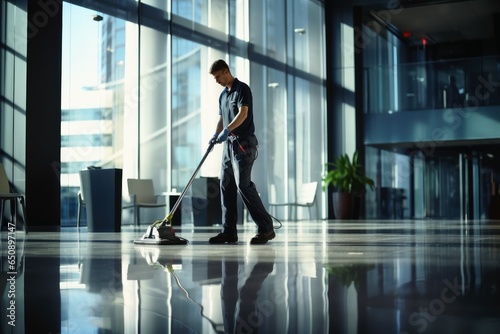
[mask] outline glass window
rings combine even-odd
[[[296,0],[291,2],[287,2],[287,5],[294,4],[290,12],[294,14],[288,16],[294,20],[288,22],[287,31],[277,31],[277,35],[272,38],[284,43],[284,39],[279,37],[287,32],[294,47],[293,53],[288,55],[288,63],[292,60],[296,68],[316,76],[320,78],[324,76],[324,24],[323,9],[321,5],[314,1],[304,1]],[[278,44],[277,48],[285,48],[285,45]]]
[[[124,168],[124,178],[136,169],[129,163],[137,160],[133,153],[137,140],[137,104],[138,100],[137,67],[137,25],[114,16],[96,13],[96,11],[63,2],[64,9],[63,23],[62,72],[62,87],[61,162],[64,167],[61,174],[62,226],[75,223],[76,194],[80,187],[79,170],[87,166],[96,165],[105,168]]]
[[[147,178],[153,179],[156,193],[167,191],[167,175],[168,145],[170,134],[168,127],[168,114],[169,98],[168,94],[169,88],[169,70],[168,65],[169,61],[168,46],[169,38],[166,32],[161,31],[147,27],[141,27],[140,62],[140,79],[138,89],[140,108],[138,130],[139,128],[139,162],[138,171],[134,177]]]
[[[243,41],[248,42],[249,40],[249,2],[245,0],[230,0],[229,14],[230,14],[229,22],[230,26],[230,34],[236,38]]]
[[[186,20],[178,20],[177,22],[187,26],[195,31],[196,28],[188,22],[193,22],[212,29],[223,32],[227,32],[227,27],[228,7],[227,0],[179,0],[177,1],[172,1],[172,13],[177,16]]]
[[[250,20],[250,42],[255,46],[255,52],[268,56],[275,60],[285,63],[286,59],[286,36],[286,30],[285,18],[288,16],[283,14],[286,7],[284,0],[267,1],[263,0],[249,1],[250,8],[249,12]]]
[[[261,67],[251,63],[254,98],[257,102],[262,99],[263,118],[256,118],[256,125],[262,135],[258,135],[261,142],[261,162],[257,161],[254,170],[262,169],[258,175],[266,175],[259,178],[268,188],[267,201],[272,202],[292,202],[296,200],[299,186],[304,183],[321,181],[321,172],[325,159],[322,153],[326,151],[324,122],[325,96],[323,83],[324,68],[321,50],[324,46],[321,38],[316,38],[323,35],[322,7],[313,1],[297,1],[287,1],[251,2],[251,40],[257,42],[256,52],[262,52],[268,62]],[[262,18],[253,17],[252,12],[258,13],[258,8],[264,9]],[[274,60],[284,59],[289,67],[276,65]],[[296,217],[301,218],[309,213],[299,210]],[[289,15],[271,15],[285,9]],[[258,20],[264,21],[267,16],[268,20],[259,27]],[[286,217],[287,212],[277,212],[279,216]],[[287,35],[287,39],[280,37]],[[255,19],[257,23],[254,30]]]
[[[189,41],[174,36],[172,40],[172,103],[171,120],[172,148],[172,186],[181,190],[190,178],[204,153],[207,145],[215,130],[219,118],[218,109],[218,98],[222,88],[213,79],[209,72],[209,68],[213,61],[220,58],[224,58],[224,54],[220,52],[194,42]],[[220,160],[212,156],[221,155],[220,147],[216,147],[210,158],[203,164],[200,175],[205,176],[218,177],[220,170]]]
[[[0,141],[1,163],[3,163],[9,178],[14,184],[15,190],[25,194],[26,132],[26,77],[27,33],[28,29],[27,22],[27,13],[14,2],[8,1],[1,1],[0,6],[0,130]]]
[[[252,68],[252,82],[263,82],[263,85],[253,85],[254,103],[254,117],[256,129],[256,134],[260,144],[259,148],[261,153],[254,166],[254,174],[263,176],[254,182],[256,182],[258,189],[267,189],[268,194],[263,197],[272,203],[279,203],[286,202],[288,198],[288,185],[289,169],[294,167],[294,160],[289,157],[288,145],[290,138],[289,124],[290,120],[287,110],[287,80],[285,72],[269,69],[264,66],[253,65]],[[277,213],[282,217],[281,212]]]

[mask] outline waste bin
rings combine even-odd
[[[166,199],[168,204],[168,212],[171,213],[171,211],[180,197],[181,193],[173,192],[165,192],[164,195],[166,195]],[[181,226],[182,220],[182,202],[181,202],[173,215],[171,223],[175,226]]]
[[[192,199],[191,197],[194,226],[207,226],[218,225],[222,223],[221,195],[220,190],[220,179],[213,177],[200,177],[193,180],[192,187]],[[244,220],[244,206],[240,196],[238,194],[237,203],[237,209],[238,213],[237,220],[238,224],[243,224]]]
[[[88,232],[121,232],[121,221],[122,181],[122,169],[112,169],[90,169],[80,171],[81,184],[83,196],[85,203],[87,218]]]
[[[218,178],[210,177],[201,177],[193,180],[192,187],[192,205],[194,225],[197,226],[210,226],[214,224],[221,224],[222,218],[222,214],[220,198],[220,182]]]

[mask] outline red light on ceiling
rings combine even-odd
[[[425,46],[427,44],[427,40],[424,38],[422,38],[422,44]]]
[[[411,32],[405,31],[404,33],[403,31],[403,36],[404,38],[408,38],[411,37]]]

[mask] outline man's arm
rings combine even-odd
[[[221,132],[223,129],[223,120],[222,115],[221,115],[217,124],[215,133],[217,134]]]
[[[219,143],[225,142],[231,132],[242,124],[247,117],[248,113],[248,106],[243,106],[241,107],[240,107],[238,112],[234,119],[224,128],[222,128],[223,124],[222,123],[222,116],[219,121],[217,129],[218,129],[222,130],[218,132],[216,142]]]
[[[230,124],[227,126],[230,131],[233,131],[243,123],[247,117],[248,113],[248,106],[244,105],[239,108],[239,111]],[[221,123],[222,125],[222,121],[220,121]]]

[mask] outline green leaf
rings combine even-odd
[[[357,151],[355,151],[351,160],[347,154],[344,154],[338,157],[336,157],[334,161],[326,163],[326,172],[322,179],[323,183],[322,189],[325,190],[330,186],[334,186],[339,192],[347,192],[364,191],[368,185],[373,190],[375,185],[374,181],[365,175],[362,167],[358,162],[359,155]]]

